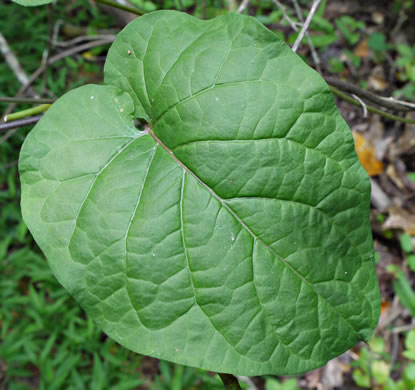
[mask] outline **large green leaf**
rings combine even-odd
[[[369,218],[370,183],[354,152],[352,137],[325,82],[281,41],[253,18],[230,14],[205,22],[181,13],[166,11],[149,14],[133,22],[120,33],[109,52],[105,70],[106,86],[85,86],[67,93],[53,105],[25,141],[20,160],[23,217],[46,256],[57,278],[112,338],[133,351],[180,363],[216,371],[247,375],[300,373],[320,366],[362,340],[367,340],[376,325],[379,313],[379,296]],[[138,131],[133,125],[134,116],[148,121],[147,131]]]

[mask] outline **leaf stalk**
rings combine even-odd
[[[25,118],[31,116],[33,116],[44,112],[52,105],[50,104],[43,104],[41,105],[17,112],[8,115],[4,117],[4,122],[9,122]]]

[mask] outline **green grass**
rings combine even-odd
[[[58,283],[52,274],[44,258],[31,248],[24,228],[19,228],[14,231],[15,235],[5,237],[0,241],[1,257],[0,299],[2,303],[0,311],[0,356],[3,366],[3,382],[8,384],[8,390],[27,389],[43,389],[54,390],[61,389],[124,390],[148,387],[152,383],[150,389],[224,389],[219,380],[203,371],[174,365],[161,361],[159,375],[156,365],[155,378],[147,377],[140,367],[143,357],[121,347],[103,334],[92,321]],[[25,244],[20,249],[17,244],[6,256],[6,249],[13,241]]]

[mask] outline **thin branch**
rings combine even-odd
[[[41,98],[26,98],[6,97],[0,96],[0,102],[12,103],[16,103],[37,104],[50,104],[54,103],[55,99]]]
[[[394,115],[383,111],[377,108],[372,106],[366,105],[367,111],[370,112],[377,114],[387,119],[388,119],[404,123],[413,124],[415,124],[415,120]],[[334,94],[353,105],[357,106],[361,106],[361,105],[358,101],[334,87],[330,87],[330,88]]]
[[[414,112],[415,110],[415,103],[412,103],[405,101],[400,100],[393,97],[380,97],[385,101],[394,102],[403,106],[413,109]]]
[[[108,0],[95,0],[95,2],[99,3],[115,8],[140,16],[144,14],[144,12],[136,8],[131,7],[120,4],[114,1]]]
[[[25,126],[35,124],[41,119],[42,115],[38,115],[32,117],[26,118],[8,123],[1,123],[0,126],[0,131],[5,131],[13,129],[17,129]],[[1,144],[4,138],[4,136],[1,140],[0,138],[0,144]]]
[[[28,82],[28,78],[25,72],[21,66],[17,58],[10,48],[6,40],[0,31],[0,50],[4,57],[8,65],[13,72],[20,83],[24,85]]]
[[[305,35],[306,37],[307,43],[310,49],[311,55],[315,66],[318,72],[321,73],[321,69],[320,64],[321,62],[317,52],[315,48],[309,33],[308,30]],[[304,24],[304,19],[302,11],[299,5],[297,0],[292,0],[297,16],[300,21],[300,22]]]
[[[114,40],[115,38],[115,34],[99,34],[95,35],[85,35],[79,36],[70,40],[64,41],[53,40],[53,45],[57,47],[70,47],[85,41],[92,41],[105,39],[109,39]]]
[[[242,0],[242,1],[239,7],[238,8],[237,13],[241,13],[246,9],[249,4],[249,0]]]
[[[220,373],[218,373],[223,383],[226,390],[242,390],[238,381],[236,377],[230,374]]]
[[[239,381],[248,385],[248,386],[247,390],[258,390],[256,385],[255,384],[252,380],[252,379],[246,376],[237,376],[238,381]]]
[[[363,111],[363,117],[366,118],[367,118],[368,113],[366,104],[365,103],[361,98],[354,94],[351,96],[358,101],[362,107]]]
[[[406,102],[397,100],[393,98],[388,98],[380,97],[355,85],[339,79],[332,77],[324,77],[324,78],[328,84],[341,90],[358,96],[387,109],[405,112],[415,111],[415,105],[411,103]]]
[[[71,55],[76,54],[80,52],[88,50],[94,47],[109,44],[113,42],[115,38],[115,36],[111,36],[113,37],[108,37],[104,39],[99,40],[86,43],[82,45],[75,47],[69,49],[53,56],[49,59],[48,63],[51,64]],[[29,78],[29,82],[30,81],[33,75]]]
[[[6,40],[0,31],[0,50],[4,57],[8,65],[13,72],[20,83],[24,86],[28,83],[28,78],[25,72],[21,66],[17,58],[10,48]],[[30,90],[30,94],[36,97],[40,97],[32,90]]]
[[[298,36],[292,48],[293,51],[296,52],[301,42],[311,23],[313,17],[318,8],[319,4],[320,4],[321,0],[315,0],[308,15],[304,24],[303,25],[299,35]]]
[[[64,51],[49,58],[48,63],[49,65],[54,63],[64,58],[92,48],[98,46],[109,44],[113,42],[113,39],[102,39],[102,40],[90,42],[84,44]],[[29,78],[27,84],[23,86],[17,93],[16,98],[21,97],[30,86],[46,69],[46,64],[42,64]],[[12,103],[8,108],[4,114],[5,116],[14,110],[16,104]]]
[[[279,7],[282,12],[284,19],[288,22],[292,29],[296,32],[298,32],[298,29],[296,25],[292,19],[287,14],[285,6],[280,3],[279,0],[273,0],[274,3]]]
[[[34,115],[42,113],[48,110],[51,105],[49,104],[45,104],[41,105],[24,110],[7,115],[4,117],[4,121],[7,122],[15,121],[21,119],[28,117],[34,116]]]
[[[41,92],[41,96],[45,91],[47,87],[48,60],[52,49],[53,27],[53,14],[52,3],[51,3],[47,5],[48,9],[48,31],[49,35],[48,37],[47,46],[42,55],[42,64],[45,64],[46,68],[44,73],[43,76],[43,82]]]

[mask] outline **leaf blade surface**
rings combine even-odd
[[[375,272],[369,219],[370,183],[354,152],[352,136],[337,110],[327,85],[276,37],[253,19],[231,14],[206,22],[177,12],[158,12],[143,16],[120,33],[109,53],[105,69],[107,87],[87,86],[67,94],[52,107],[26,141],[19,164],[23,185],[22,206],[24,217],[61,283],[73,294],[111,337],[137,352],[211,370],[247,375],[300,373],[322,365],[371,334],[379,316],[379,294]],[[133,127],[132,114],[148,121],[151,128],[142,134]],[[55,126],[63,130],[57,140],[52,134]],[[65,110],[75,113],[72,118],[58,116]]]

